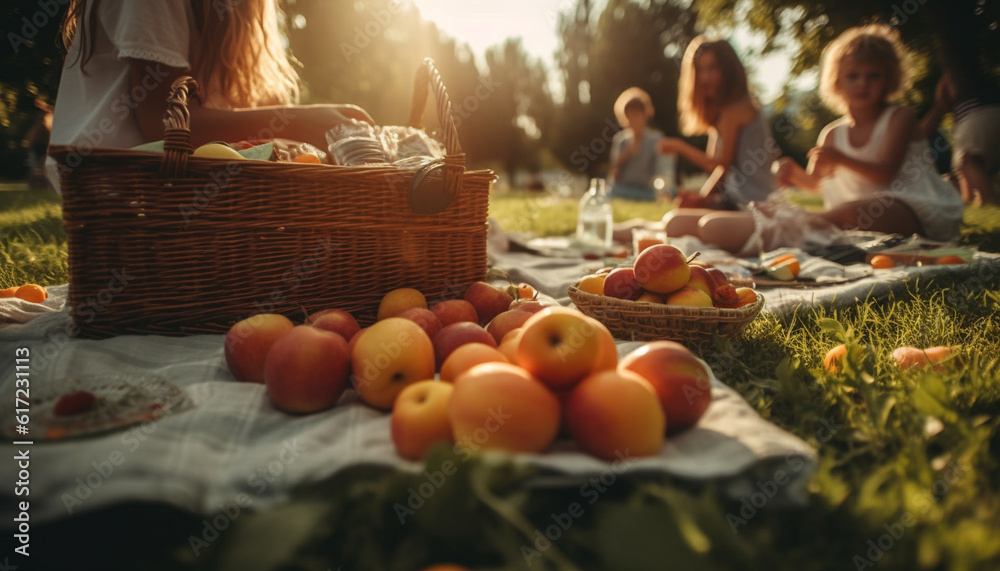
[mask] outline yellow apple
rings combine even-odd
[[[398,453],[405,458],[413,460],[421,460],[435,443],[452,441],[451,427],[448,415],[449,404],[453,389],[451,384],[430,379],[416,382],[403,389],[396,399],[392,412],[390,427],[392,440]]]
[[[517,363],[554,390],[565,390],[593,371],[603,343],[601,335],[603,326],[578,311],[562,307],[550,307],[532,315],[523,325],[517,349]]]
[[[434,377],[435,369],[433,345],[424,330],[413,321],[397,317],[391,317],[382,320],[363,330],[354,341],[352,351],[352,380],[355,388],[364,402],[375,408],[387,410],[391,409],[398,394],[409,384]]]
[[[382,298],[377,311],[377,320],[382,320],[389,317],[394,317],[407,310],[413,308],[420,308],[427,309],[427,303],[424,295],[418,290],[411,288],[400,288],[391,291]]]

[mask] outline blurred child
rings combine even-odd
[[[277,0],[69,0],[61,35],[68,52],[55,105],[51,144],[127,148],[163,138],[163,120],[168,92],[175,79],[190,74],[198,81],[201,105],[191,105],[191,142],[196,147],[207,142],[282,137],[326,148],[325,131],[351,118],[372,122],[363,109],[349,105],[297,106],[298,79],[283,45],[279,29]],[[49,163],[49,179],[55,179],[55,164]]]
[[[681,139],[670,137],[660,140],[659,149],[661,153],[679,155],[711,174],[698,195],[682,197],[681,208],[669,213],[665,219],[668,236],[689,235],[699,236],[704,242],[728,248],[737,244],[732,231],[742,232],[751,218],[737,213],[717,212],[713,210],[735,211],[744,210],[749,202],[765,200],[777,186],[769,166],[778,155],[778,148],[762,111],[750,92],[745,69],[730,44],[724,40],[712,40],[700,35],[691,42],[684,54],[679,81],[679,107],[682,130],[689,135],[708,134],[708,143],[705,151],[695,148]]]
[[[826,209],[820,216],[841,228],[855,228],[907,235],[918,234],[937,240],[949,240],[957,235],[962,216],[961,198],[935,171],[933,157],[912,109],[890,103],[908,87],[909,71],[905,62],[906,54],[896,33],[886,25],[871,25],[847,30],[824,50],[819,92],[827,105],[845,115],[824,128],[819,136],[817,146],[809,151],[810,163],[805,170],[786,157],[774,165],[779,184],[797,186],[822,193]]]
[[[652,186],[652,179],[656,176],[659,157],[657,150],[657,144],[663,136],[661,132],[647,126],[654,113],[654,108],[648,93],[636,86],[624,91],[618,98],[615,104],[615,113],[622,130],[615,134],[611,145],[610,170],[611,185],[609,193],[610,197],[641,201],[655,201],[656,193]]]

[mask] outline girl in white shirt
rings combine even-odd
[[[907,235],[918,234],[937,240],[949,240],[957,235],[962,216],[962,202],[955,190],[938,175],[934,167],[934,156],[920,130],[913,109],[889,104],[907,85],[906,55],[896,33],[887,25],[872,25],[849,29],[828,46],[824,53],[820,89],[824,102],[845,115],[821,131],[817,146],[809,151],[810,163],[805,170],[786,157],[776,163],[776,175],[780,184],[797,186],[822,193],[826,209],[820,216],[842,228],[855,228]]]
[[[190,74],[198,81],[202,105],[191,105],[191,142],[195,147],[214,140],[233,141],[278,137],[302,141],[326,148],[325,131],[349,118],[372,122],[365,110],[353,105],[295,105],[298,99],[298,81],[279,34],[276,0],[69,0],[61,35],[68,51],[55,104],[51,144],[72,145],[84,151],[88,146],[127,148],[162,138],[167,93],[175,79]],[[50,158],[47,171],[58,189],[57,167]]]

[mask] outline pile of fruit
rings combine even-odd
[[[391,437],[400,456],[420,460],[434,444],[446,443],[462,454],[489,449],[535,453],[545,451],[562,432],[575,440],[584,450],[602,459],[658,454],[666,436],[694,425],[712,402],[708,368],[682,345],[664,340],[641,347],[619,363],[614,338],[601,323],[573,309],[540,304],[529,285],[501,290],[481,281],[468,287],[462,299],[443,300],[429,307],[420,291],[408,288],[393,290],[382,299],[375,324],[362,330],[352,314],[333,308],[309,315],[304,325],[294,326],[284,315],[260,314],[233,325],[225,339],[225,357],[232,374],[241,381],[264,383],[269,397],[277,407],[291,413],[314,413],[333,407],[350,384],[365,404],[391,413]]]
[[[36,284],[26,284],[21,286],[16,286],[0,290],[0,298],[16,298],[35,303],[43,303],[48,297],[48,291],[43,287]]]
[[[670,305],[704,307],[735,308],[753,303],[758,299],[754,289],[733,286],[726,275],[720,270],[697,260],[689,262],[683,253],[672,245],[658,244],[644,249],[635,259],[632,267],[624,267],[586,276],[577,284],[577,288],[588,293],[633,301]]]

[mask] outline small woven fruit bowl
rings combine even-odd
[[[685,343],[698,343],[711,340],[717,337],[727,339],[738,335],[760,312],[764,304],[764,298],[758,292],[756,301],[737,308],[696,307],[638,302],[590,293],[580,290],[575,283],[568,290],[569,296],[580,311],[602,322],[616,338],[637,341],[672,340]]]

